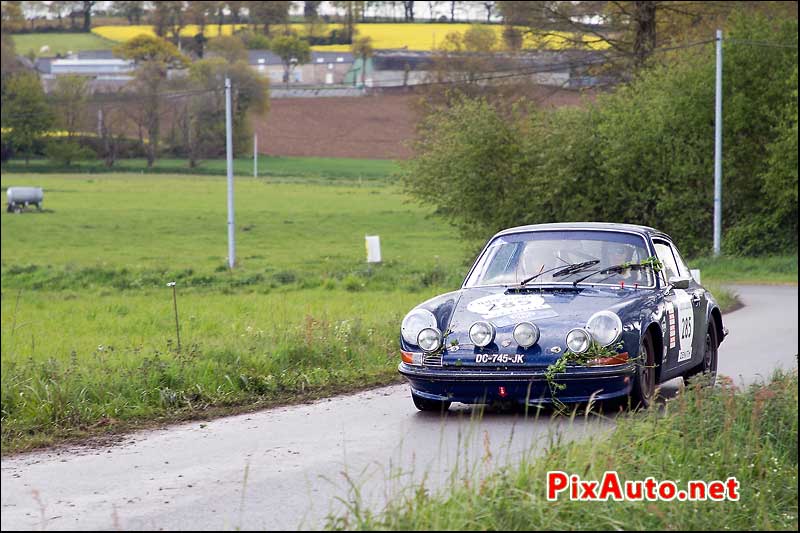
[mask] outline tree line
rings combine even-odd
[[[712,246],[714,167],[714,43],[708,43],[667,53],[667,59],[631,73],[631,81],[580,106],[545,110],[525,101],[512,105],[504,98],[452,91],[449,99],[434,102],[420,125],[415,157],[406,164],[403,181],[409,192],[458,226],[471,242],[480,241],[503,227],[558,221],[603,221],[649,225],[670,233],[688,256],[709,253]],[[723,250],[727,253],[754,255],[797,250],[798,214],[797,119],[797,19],[772,19],[749,13],[732,15],[727,24],[723,76]]]
[[[111,168],[120,157],[145,157],[150,168],[164,151],[165,140],[170,155],[186,158],[190,167],[196,166],[200,160],[225,155],[225,105],[224,82],[226,77],[231,79],[235,147],[249,146],[252,116],[262,116],[269,108],[269,82],[249,67],[246,47],[238,37],[222,37],[211,41],[212,56],[190,62],[173,44],[158,37],[141,35],[119,46],[115,51],[122,57],[131,59],[135,65],[133,80],[119,90],[91,93],[88,78],[76,75],[58,76],[51,92],[46,94],[36,73],[4,60],[2,79],[2,161],[12,157],[28,158],[43,154],[57,163],[67,165],[78,159],[100,157]],[[3,35],[4,56],[13,57],[13,44]]]

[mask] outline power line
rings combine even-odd
[[[797,49],[798,45],[797,43],[792,44],[778,43],[763,41],[757,41],[738,39],[732,38],[728,38],[724,41],[732,43],[766,47],[783,48]]]

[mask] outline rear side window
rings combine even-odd
[[[672,250],[673,250],[676,261],[677,266],[681,276],[688,277],[692,277],[689,269],[685,262],[682,258],[677,248],[673,246]]]

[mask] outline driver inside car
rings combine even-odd
[[[640,261],[634,259],[635,248],[629,245],[621,243],[616,243],[609,246],[607,250],[607,267],[621,265],[627,263],[637,263]],[[647,273],[637,269],[627,269],[614,276],[615,279],[628,283],[641,284],[647,280]]]

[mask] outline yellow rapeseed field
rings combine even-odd
[[[422,51],[429,51],[441,44],[447,34],[453,32],[464,34],[471,24],[376,24],[366,23],[356,25],[358,35],[372,38],[374,49],[403,49]],[[152,26],[142,25],[130,26],[101,26],[93,28],[93,32],[102,37],[113,41],[124,42],[140,34],[154,35]],[[565,33],[538,39],[526,36],[524,43],[524,48],[539,48],[560,49],[568,47],[570,34]],[[318,51],[349,51],[350,45],[327,45],[311,47]],[[341,24],[316,25],[313,32],[320,35],[329,33],[332,29],[341,28]],[[303,36],[309,32],[309,24],[289,24],[290,29]],[[193,36],[199,32],[199,27],[195,25],[188,25],[180,31],[182,36]],[[204,34],[208,37],[219,36],[219,25],[213,24],[206,26]],[[498,25],[489,26],[497,33],[498,44],[502,42],[503,27]],[[234,25],[225,23],[221,28],[223,35],[230,35],[234,30]],[[606,43],[595,43],[596,48],[606,48]],[[235,26],[237,30],[248,26],[241,24]],[[592,38],[587,38],[585,42],[590,43]]]

